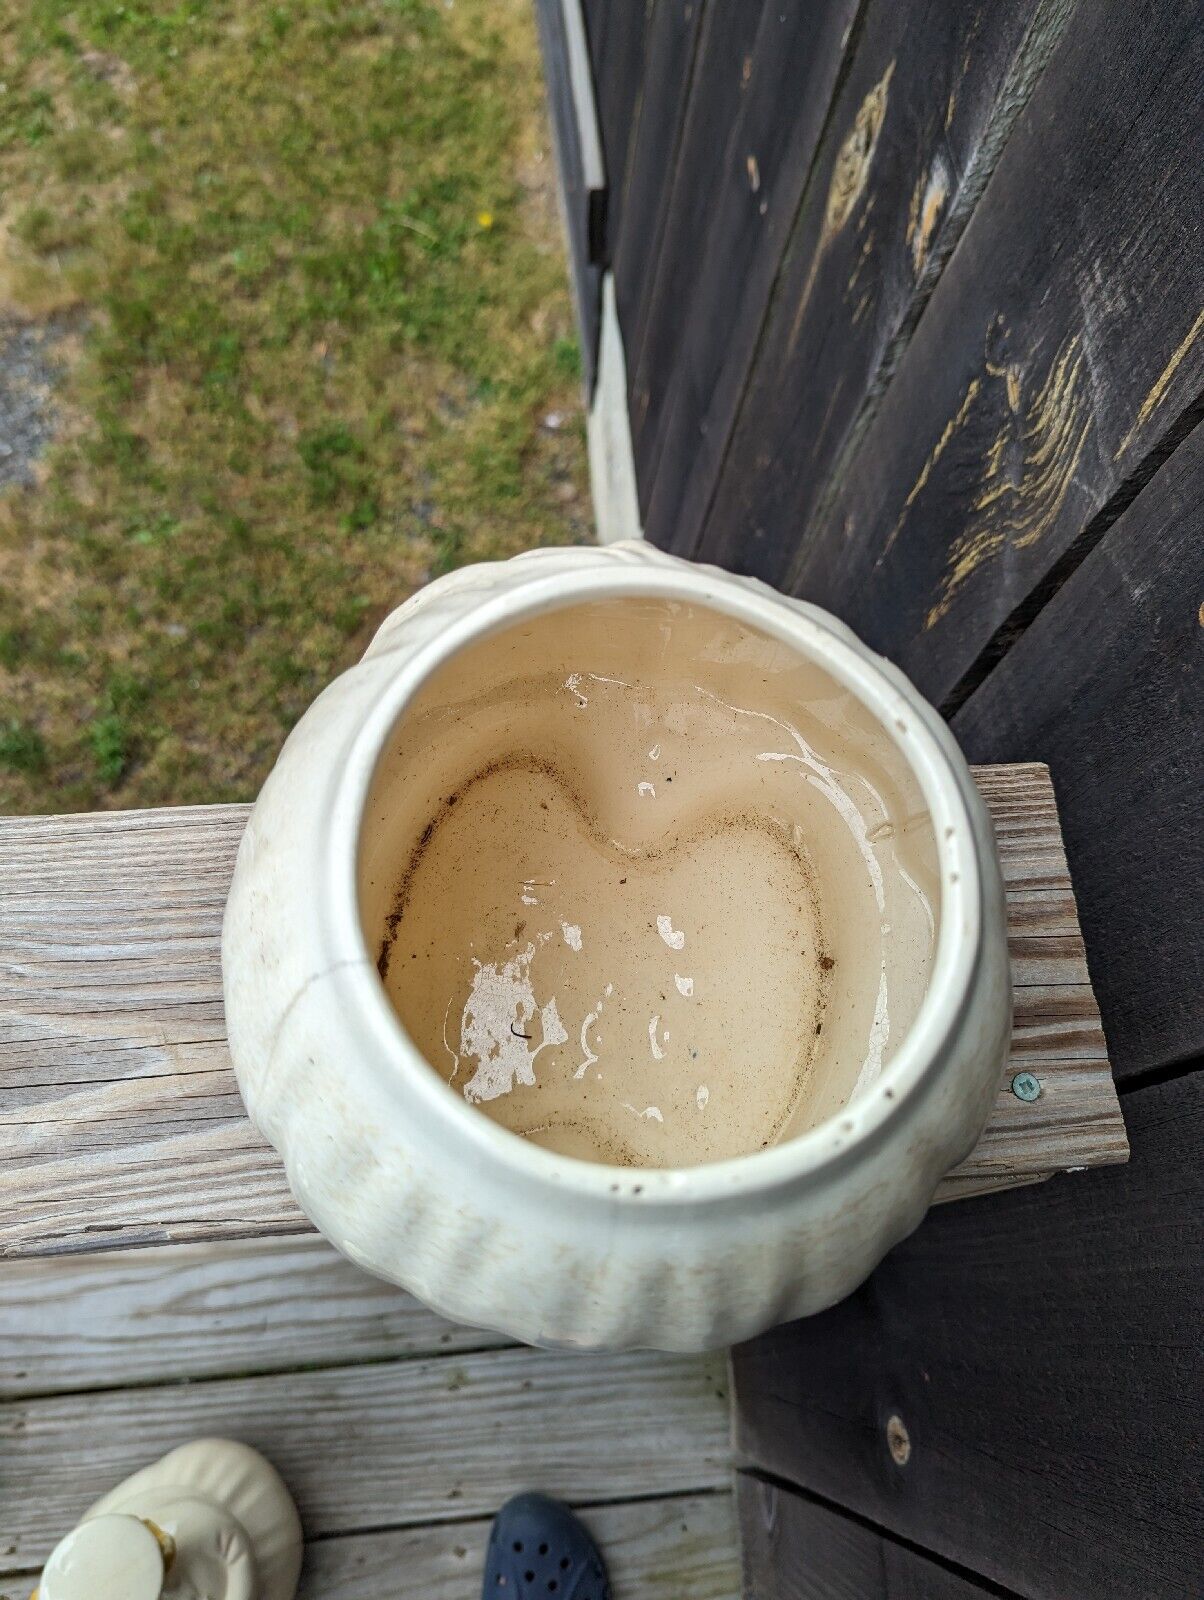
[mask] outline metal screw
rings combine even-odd
[[[910,1457],[912,1447],[909,1434],[901,1418],[895,1413],[888,1420],[886,1426],[886,1439],[891,1456],[896,1465],[902,1467],[906,1465]]]
[[[1033,1074],[1029,1072],[1022,1072],[1015,1075],[1011,1082],[1011,1088],[1014,1095],[1025,1102],[1032,1102],[1038,1099],[1042,1092],[1042,1087],[1039,1079]]]

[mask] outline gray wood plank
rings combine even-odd
[[[1073,9],[1065,0],[1011,0],[984,8],[943,0],[914,7],[888,0],[870,0],[789,246],[711,508],[690,499],[677,523],[649,521],[650,531],[679,550],[780,583],[832,478],[862,435],[1035,83]]]
[[[246,1119],[223,1040],[219,948],[221,912],[246,807],[220,807],[60,818],[0,818],[0,932],[7,955],[0,984],[0,1255],[22,1257],[130,1246],[305,1232],[309,1226],[290,1196],[279,1159]],[[1125,1159],[1124,1132],[1081,946],[1048,774],[1031,765],[978,770],[978,780],[995,817],[1008,888],[1017,1011],[1013,1047],[994,1115],[978,1147],[952,1177],[950,1196],[1003,1177]],[[1017,1069],[1036,1072],[1045,1090],[1029,1105],[1010,1094],[1010,1078]]]
[[[786,1488],[742,1473],[737,1475],[737,1504],[746,1600],[991,1600],[1000,1593],[994,1586],[989,1589],[881,1533]]]
[[[1204,162],[1199,158],[1204,96],[1204,36],[1198,0],[1170,0],[1151,8],[1102,0],[1079,6],[1023,114],[907,348],[872,426],[800,546],[786,586],[836,610],[939,703],[957,692],[1066,553],[1148,478],[1195,417],[1204,383]]]
[[[484,1516],[522,1487],[546,1486],[574,1504],[723,1489],[730,1477],[726,1376],[718,1358],[675,1358],[646,1353],[600,1356],[513,1349],[434,1360],[410,1360],[92,1394],[84,1410],[75,1396],[8,1402],[0,1407],[0,1574],[35,1568],[92,1499],[140,1465],[192,1437],[232,1436],[260,1448],[277,1466],[294,1494],[308,1538]]]
[[[1199,1417],[1204,1398],[1204,1342],[1199,1311],[1204,1295],[1204,1074],[1198,1072],[1125,1094],[1134,1158],[1125,1169],[1077,1176],[932,1215],[849,1300],[826,1314],[769,1333],[734,1352],[737,1448],[744,1459],[1030,1600],[1112,1600],[1197,1594],[1204,1564],[1200,1514],[1204,1459]],[[901,1425],[910,1446],[904,1461],[897,1459]]]
[[[740,1592],[735,1523],[731,1494],[725,1492],[699,1496],[660,1499],[634,1504],[592,1507],[582,1515],[606,1556],[614,1600],[738,1600]],[[381,1596],[405,1595],[416,1600],[480,1600],[482,1560],[488,1533],[488,1520],[444,1526],[340,1537],[308,1545],[298,1600],[381,1600]]]
[[[1047,758],[1054,777],[1092,970],[1118,1078],[1204,1051],[1204,943],[1200,907],[1204,884],[1204,742],[1201,738],[1204,670],[1204,429],[1201,424],[1127,510],[954,719],[954,728],[969,753],[981,759],[1003,759],[1020,750]]]
[[[138,1251],[6,1263],[0,1275],[0,1398],[140,1385],[174,1380],[283,1371],[298,1367],[453,1353],[511,1344],[503,1336],[446,1322],[401,1290],[365,1274],[316,1235],[156,1247]]]
[[[586,1508],[580,1512],[606,1555],[614,1600],[738,1600],[740,1591],[739,1564],[731,1493],[717,1493]],[[297,1600],[375,1600],[401,1594],[423,1600],[480,1600],[482,1563],[490,1525],[488,1518],[449,1524],[336,1536],[307,1544]],[[23,1600],[38,1579],[34,1569],[8,1581],[13,1585],[11,1600]]]

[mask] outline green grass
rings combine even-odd
[[[36,490],[0,492],[0,809],[57,810],[251,797],[296,717],[325,683],[360,652],[381,616],[427,578],[469,560],[588,537],[576,347],[557,221],[538,60],[528,0],[377,0],[367,2],[41,0],[0,22],[0,299],[28,314],[79,313],[59,403],[65,425]],[[541,422],[553,410],[568,420],[554,431]]]

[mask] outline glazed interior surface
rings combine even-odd
[[[590,602],[543,614],[464,649],[429,679],[396,726],[373,781],[360,836],[360,915],[388,997],[412,1041],[453,1093],[515,1134],[564,1154],[617,1165],[679,1168],[754,1152],[801,1133],[838,1112],[877,1078],[915,1020],[931,971],[940,912],[934,831],[916,779],[891,737],[857,698],[793,648],[707,608],[649,598]]]

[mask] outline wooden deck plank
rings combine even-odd
[[[258,1447],[276,1464],[294,1494],[308,1538],[489,1516],[510,1493],[542,1485],[575,1504],[725,1489],[731,1477],[726,1375],[722,1358],[671,1357],[648,1352],[586,1356],[515,1348],[442,1359],[403,1360],[271,1375],[98,1392],[82,1407],[76,1395],[10,1401],[0,1407],[0,1574],[34,1568],[97,1495],[154,1457],[198,1435],[228,1435]]]
[[[740,1590],[735,1524],[731,1494],[720,1493],[587,1509],[584,1518],[606,1555],[615,1600],[737,1600]],[[489,1524],[486,1519],[463,1524],[342,1537],[309,1545],[297,1600],[377,1600],[396,1593],[423,1600],[480,1600],[480,1575]]]
[[[446,1322],[401,1290],[362,1271],[315,1234],[298,1237],[155,1247],[142,1251],[9,1262],[0,1276],[0,1399],[203,1378],[283,1371],[293,1368],[456,1353],[513,1344],[502,1335]]]
[[[614,1600],[736,1600],[740,1591],[739,1559],[732,1494],[724,1491],[704,1495],[668,1497],[634,1503],[578,1508],[606,1556]],[[491,1520],[484,1518],[447,1524],[337,1536],[307,1544],[297,1600],[381,1600],[382,1596],[402,1593],[423,1600],[480,1600],[482,1564]],[[9,1579],[16,1600],[37,1583],[37,1568]]]
[[[247,807],[225,806],[0,821],[0,1256],[32,1257],[119,1247],[303,1233],[309,1226],[288,1191],[281,1162],[245,1116],[224,1043],[219,950],[221,914]],[[1125,1160],[1127,1146],[1083,953],[1047,769],[1031,765],[975,769],[996,824],[1008,890],[1017,985],[1015,1035],[995,1112],[979,1146],[951,1177],[947,1198],[974,1191],[982,1180]],[[1043,1082],[1041,1099],[1024,1104],[1009,1091],[1016,1070],[1033,1071]]]

